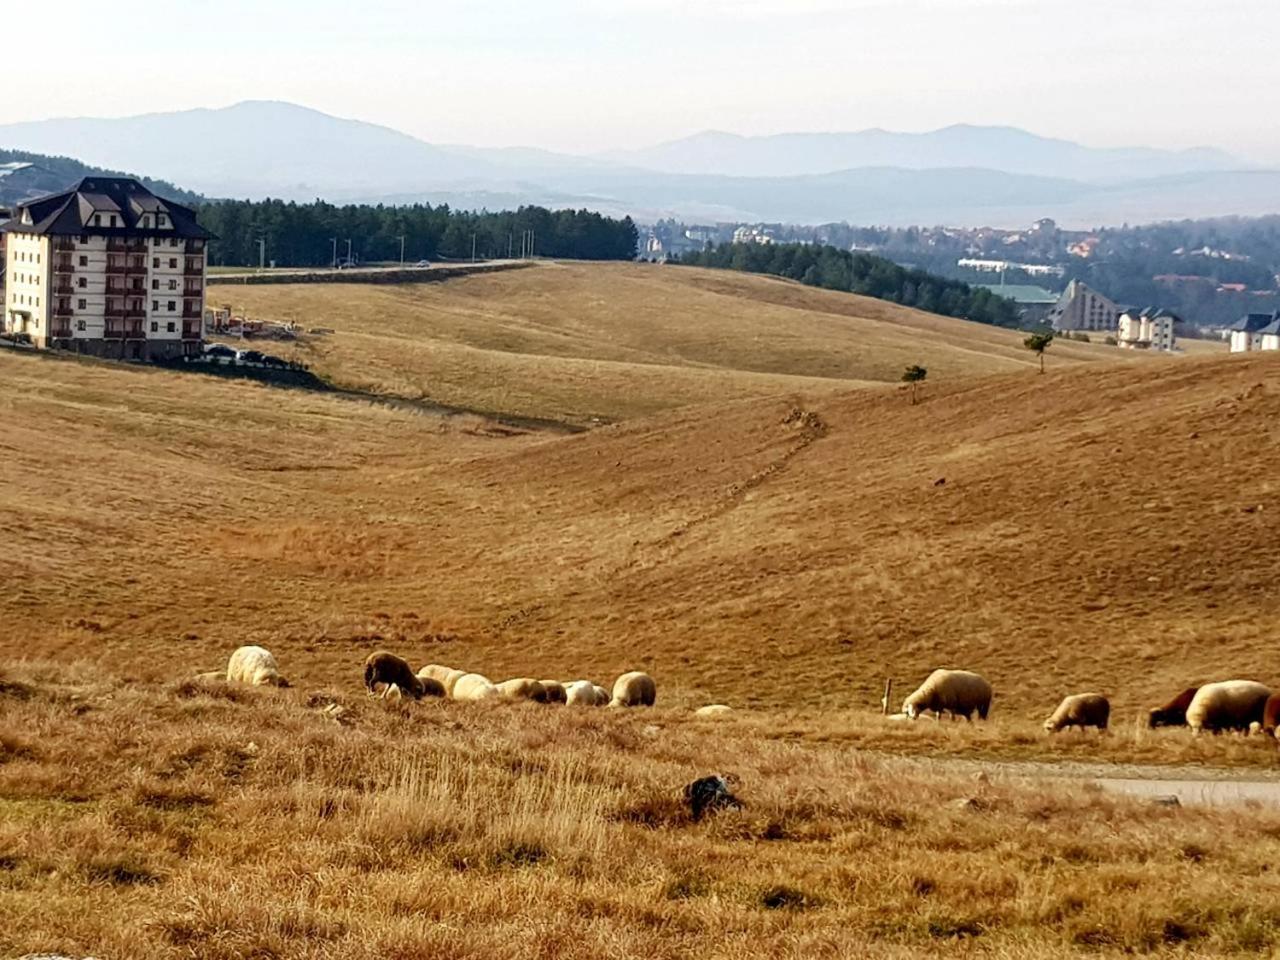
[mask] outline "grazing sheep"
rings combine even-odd
[[[593,684],[594,698],[594,706],[608,706],[611,702],[611,696],[608,690],[598,685]]]
[[[566,704],[572,706],[576,705],[583,706],[597,706],[597,687],[587,680],[569,681],[564,685],[566,694]]]
[[[698,708],[695,712],[695,717],[700,718],[719,718],[727,716],[733,713],[733,709],[730,706],[722,704],[713,704]]]
[[[502,682],[496,685],[503,698],[510,700],[529,700],[545,704],[547,700],[546,690],[539,681],[529,678],[517,678]]]
[[[454,672],[453,668],[437,664],[429,664],[419,669],[416,675],[421,679],[431,678],[437,681],[444,686],[449,675]]]
[[[261,646],[241,646],[231,655],[226,672],[227,683],[243,683],[258,686],[272,685],[279,687],[288,687],[288,683],[279,673],[276,661],[272,654]]]
[[[560,703],[562,704],[566,702],[566,693],[564,685],[558,681],[550,680],[540,680],[546,694],[546,702],[551,703]]]
[[[454,683],[452,696],[454,700],[463,701],[477,701],[501,697],[501,693],[495,685],[481,674],[466,674]]]
[[[1192,686],[1185,689],[1173,699],[1161,707],[1150,709],[1149,714],[1148,727],[1152,729],[1165,726],[1187,726],[1186,711],[1200,688]]]
[[[734,774],[705,776],[685,786],[683,793],[694,821],[699,821],[705,813],[729,808],[740,809],[744,806],[732,793],[731,787],[739,782]]]
[[[455,669],[450,671],[446,676],[443,682],[447,696],[452,697],[454,688],[457,682],[463,677],[467,675],[467,671]]]
[[[971,720],[973,712],[977,712],[980,719],[986,720],[992,697],[992,687],[984,678],[973,672],[958,670],[939,669],[932,672],[916,691],[907,697],[903,705],[903,712],[913,720],[925,711],[932,710],[939,719],[944,712],[951,712],[953,719],[963,715],[966,720]]]
[[[1262,725],[1263,732],[1269,735],[1275,735],[1277,728],[1280,723],[1280,694],[1273,694],[1267,701],[1264,707]]]
[[[1186,711],[1187,723],[1195,734],[1207,730],[1215,733],[1225,730],[1249,731],[1251,723],[1262,723],[1266,703],[1272,694],[1269,688],[1260,683],[1242,680],[1232,680],[1201,686]]]
[[[402,693],[415,699],[419,699],[425,694],[425,686],[404,659],[387,651],[379,651],[370,655],[366,660],[364,668],[364,680],[366,688],[370,695],[376,694],[378,684],[390,685],[395,684],[400,688]]]
[[[1082,730],[1092,726],[1104,732],[1108,727],[1110,708],[1109,700],[1105,696],[1095,693],[1066,696],[1051,716],[1043,722],[1045,730],[1052,734],[1058,732],[1067,727],[1077,727]]]
[[[614,683],[610,705],[627,707],[642,706],[653,706],[656,699],[656,686],[652,678],[647,673],[635,671],[623,674]]]

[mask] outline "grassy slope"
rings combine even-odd
[[[939,664],[965,664],[993,677],[1004,714],[1043,716],[1063,693],[1099,686],[1114,696],[1120,722],[1184,684],[1232,673],[1280,683],[1271,655],[1279,602],[1270,586],[1280,557],[1280,511],[1273,509],[1280,417],[1275,357],[1082,367],[934,387],[915,408],[895,388],[721,403],[570,437],[490,437],[479,420],[443,420],[334,399],[165,373],[0,354],[0,404],[7,413],[0,469],[0,521],[9,587],[0,599],[0,652],[105,658],[152,678],[171,675],[175,664],[213,668],[232,646],[251,638],[272,645],[308,683],[349,681],[366,651],[387,642],[417,661],[442,660],[498,674],[609,676],[633,664],[652,668],[674,702],[726,701],[765,708],[872,705],[887,675],[903,684]]]
[[[909,363],[926,365],[933,380],[1028,369],[1034,361],[1015,332],[934,316],[875,300],[814,289],[772,278],[641,264],[543,264],[536,269],[420,286],[361,287],[314,285],[211,288],[210,301],[261,317],[336,329],[336,335],[306,339],[294,353],[324,375],[347,386],[475,409],[574,421],[629,418],[683,405],[797,390],[843,389],[863,382],[896,381]],[[1052,347],[1051,363],[1118,358],[1116,349],[1061,341]]]

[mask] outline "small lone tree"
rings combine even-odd
[[[1038,355],[1039,361],[1039,371],[1042,375],[1044,371],[1044,352],[1051,344],[1054,338],[1054,333],[1049,331],[1030,334],[1024,341],[1024,346]]]
[[[914,405],[918,402],[918,385],[926,379],[927,375],[927,369],[918,365],[909,365],[905,370],[901,377],[902,381],[910,384],[911,396],[911,404]]]

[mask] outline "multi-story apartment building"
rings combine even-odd
[[[1121,348],[1136,349],[1147,349],[1168,352],[1173,351],[1175,343],[1174,325],[1178,318],[1168,311],[1148,308],[1141,311],[1127,310],[1121,314],[1118,321],[1117,343]]]
[[[199,226],[191,209],[156,196],[131,178],[88,177],[69,191],[18,204],[4,229],[6,241],[4,319],[8,331],[28,334],[36,345],[122,359],[148,360],[200,354],[202,348],[207,232]]]

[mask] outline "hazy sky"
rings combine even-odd
[[[640,146],[711,128],[751,134],[806,130],[930,129],[958,122],[1013,125],[1094,145],[1220,146],[1255,160],[1280,163],[1280,126],[1274,113],[1280,82],[1280,5],[1276,0],[651,0],[464,0],[440,5],[402,0],[124,0],[111,4],[59,0],[56,25],[43,22],[38,5],[0,0],[0,32],[7,36],[0,122],[67,116],[109,116],[227,104],[244,99],[287,99],[337,115],[379,122],[432,141],[490,146],[523,144],[576,152]]]

